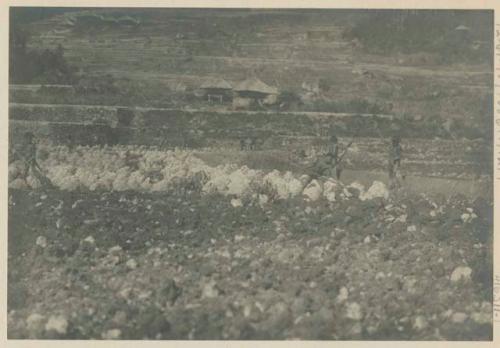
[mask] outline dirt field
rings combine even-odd
[[[108,338],[137,339],[324,339],[483,340],[491,338],[491,245],[489,241],[491,228],[491,206],[481,198],[473,202],[457,198],[438,203],[440,212],[436,216],[431,201],[409,195],[394,202],[345,200],[330,204],[306,204],[303,200],[283,201],[262,208],[249,203],[236,209],[224,197],[166,194],[63,192],[32,192],[9,190],[9,338],[69,338],[92,339]],[[479,217],[467,224],[459,217],[471,207]],[[49,320],[60,323],[60,329],[50,329]]]
[[[44,185],[33,172],[24,179],[25,162],[9,157],[8,246],[8,335],[9,339],[346,340],[492,340],[493,215],[492,174],[493,65],[488,61],[488,14],[469,18],[457,10],[448,21],[440,21],[441,12],[419,17],[409,12],[410,26],[429,17],[435,25],[419,26],[410,41],[397,29],[384,36],[368,30],[369,41],[363,41],[361,25],[371,17],[364,11],[308,11],[180,10],[173,11],[108,9],[59,11],[51,16],[29,13],[19,27],[11,26],[12,52],[26,60],[48,63],[31,71],[22,59],[13,71],[19,80],[9,90],[9,150],[17,149],[27,131],[35,133],[38,163],[53,186]],[[221,77],[233,86],[253,75],[278,91],[276,104],[235,111],[231,102],[212,104],[198,91],[208,77]],[[341,151],[351,144],[342,163],[342,179],[321,176],[311,181],[310,170],[327,141],[327,129],[338,137]],[[389,188],[387,169],[390,138],[396,134],[402,137],[402,170],[405,175],[401,188]],[[463,50],[453,51],[457,25],[470,25],[472,40],[455,41]],[[255,149],[241,150],[241,139],[254,138]],[[419,42],[419,47],[407,47],[408,42]]]
[[[301,194],[280,196],[287,179],[290,190],[301,182],[275,171],[265,175],[232,164],[229,156],[222,166],[208,167],[192,152],[164,152],[139,147],[101,148],[80,147],[73,150],[58,147],[46,149],[48,158],[41,162],[59,189],[9,189],[9,337],[13,338],[150,339],[358,339],[474,340],[491,338],[492,207],[488,184],[454,180],[408,177],[404,188],[386,194],[381,182],[366,191],[359,184],[371,185],[380,174],[346,171],[344,183],[334,183],[334,191],[327,191],[327,182],[323,182],[324,197],[315,195],[314,186],[307,186]],[[157,173],[158,167],[170,180],[152,184],[141,177]],[[199,169],[209,174],[202,186],[196,185]],[[249,153],[246,164],[255,163],[255,154]],[[13,186],[16,168],[9,168]],[[235,182],[220,186],[224,177]],[[277,185],[274,192],[265,182]],[[247,182],[244,175],[257,175]],[[357,185],[347,185],[358,176]]]

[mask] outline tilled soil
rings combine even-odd
[[[261,206],[248,199],[239,207],[233,207],[227,197],[186,192],[171,192],[159,194],[130,192],[78,192],[9,190],[8,338],[114,339],[308,339],[323,340],[348,339],[455,340],[487,340],[492,338],[492,234],[492,203],[480,198],[473,201],[461,196],[446,199],[402,194],[389,200],[362,201],[353,196],[330,203],[325,201],[307,203],[301,198],[278,201]]]

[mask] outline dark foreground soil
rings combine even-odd
[[[355,196],[332,203],[324,202],[306,203],[301,198],[261,205],[245,200],[242,207],[233,207],[228,197],[180,192],[157,194],[131,192],[113,193],[9,190],[8,338],[123,339],[330,339],[403,340],[490,340],[492,336],[492,242],[492,203],[480,198],[472,201],[460,196],[446,199],[402,195],[391,201],[374,200],[361,201]]]

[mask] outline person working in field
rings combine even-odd
[[[43,173],[43,171],[37,161],[37,146],[35,140],[34,134],[30,132],[26,132],[21,143],[19,147],[13,149],[12,157],[12,161],[19,160],[23,163],[22,177],[26,182],[31,172],[34,177],[39,180],[42,185],[47,187],[51,187],[53,186],[51,182]]]
[[[402,153],[401,140],[399,136],[393,136],[391,140],[391,144],[389,150],[389,162],[388,171],[390,183],[391,188],[395,187],[399,185],[399,179],[400,173],[401,159]]]
[[[341,156],[339,159],[339,146],[337,137],[335,135],[331,134],[328,141],[326,154],[320,155],[320,156],[313,166],[313,170],[312,177],[317,178],[322,176],[327,177],[331,177],[335,176],[338,181],[341,175],[342,170],[340,166]],[[347,150],[347,147],[342,155],[343,156]]]
[[[37,162],[36,157],[37,148],[33,133],[29,132],[25,132],[23,140],[21,145],[15,153],[19,159],[24,162],[24,167],[23,176],[25,180],[28,176],[30,171],[36,171],[41,170]]]

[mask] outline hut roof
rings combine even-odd
[[[230,83],[225,80],[221,78],[210,78],[205,81],[204,81],[200,87],[202,89],[224,89],[228,90],[232,89],[232,87]]]
[[[259,79],[255,77],[253,77],[245,80],[239,84],[235,87],[235,90],[241,92],[247,91],[248,92],[256,92],[266,94],[277,94],[278,90],[277,89],[266,84]]]
[[[455,30],[460,31],[469,31],[470,29],[470,28],[462,24],[462,25],[457,26],[455,29]]]

